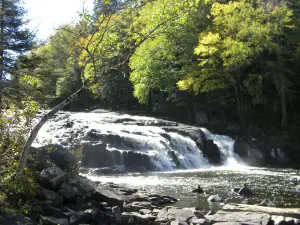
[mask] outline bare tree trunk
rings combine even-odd
[[[21,176],[25,167],[26,167],[28,157],[30,153],[30,148],[38,133],[42,126],[51,118],[61,109],[68,104],[78,97],[80,93],[84,90],[84,84],[83,86],[69,97],[57,105],[53,108],[45,115],[43,117],[36,125],[31,132],[22,150],[22,155],[20,159],[18,171],[17,170],[18,176]]]
[[[3,84],[4,66],[4,30],[4,15],[5,7],[4,0],[1,0],[1,6],[0,29],[0,113],[2,112],[2,108],[3,94]]]

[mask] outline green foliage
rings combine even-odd
[[[37,103],[30,101],[24,101],[23,104],[24,110],[18,110],[12,105],[10,105],[10,109],[5,111],[4,113],[0,115],[0,150],[1,154],[0,167],[0,180],[1,178],[0,187],[1,193],[0,198],[0,202],[2,202],[7,209],[18,209],[18,212],[25,213],[30,213],[28,207],[24,208],[24,204],[31,200],[36,193],[37,183],[34,172],[27,168],[26,168],[22,177],[16,177],[15,173],[17,169],[22,148],[25,142],[27,136],[31,129],[32,129],[38,108]]]
[[[205,13],[207,9],[207,5],[200,1],[173,1],[163,0],[150,2],[141,8],[139,15],[134,21],[134,25],[138,31],[136,32],[138,36],[137,41],[141,37],[149,36],[149,38],[139,46],[130,60],[130,67],[133,71],[130,75],[130,79],[133,84],[134,90],[134,96],[138,99],[140,103],[146,104],[149,99],[149,93],[155,89],[170,94],[176,91],[176,83],[181,76],[193,66],[193,57],[192,53],[196,40],[197,34],[205,25],[199,22],[199,17],[205,20]]]

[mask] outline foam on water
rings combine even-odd
[[[180,169],[203,169],[211,167],[199,148],[195,140],[201,136],[197,129],[188,136],[175,131],[168,131],[159,126],[154,125],[162,121],[153,118],[142,116],[133,116],[126,114],[121,114],[102,110],[101,112],[82,112],[78,113],[68,112],[60,112],[42,127],[34,143],[35,148],[50,143],[59,144],[71,149],[75,146],[90,141],[87,137],[89,132],[93,132],[100,136],[108,136],[117,137],[121,141],[114,143],[107,143],[107,150],[124,152],[133,151],[148,155],[156,169],[162,171],[174,171],[176,167],[175,162],[179,162]],[[226,136],[212,134],[205,128],[200,128],[207,138],[213,140],[220,150],[223,164],[227,169],[241,167],[242,161],[233,151],[234,140]],[[72,122],[71,126],[66,125]]]

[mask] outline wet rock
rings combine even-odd
[[[285,217],[281,216],[274,216],[276,217],[272,217],[273,222],[274,220],[274,225],[286,225]]]
[[[209,196],[210,197],[206,200],[209,202],[222,202],[223,201],[222,197],[221,197],[218,195],[213,195]]]
[[[287,217],[285,219],[287,225],[292,225],[296,224],[295,221],[296,219],[295,218]]]
[[[189,222],[189,218],[190,219],[194,217],[199,218],[204,218],[204,216],[200,213],[198,212],[194,209],[183,209],[172,207],[165,207],[158,213],[157,217],[156,222],[167,222],[171,220],[175,220],[177,219],[181,221]]]
[[[40,216],[40,224],[45,225],[70,225],[69,221],[67,219],[63,218],[58,218],[60,219],[52,217]]]
[[[71,152],[67,149],[60,145],[56,145],[52,144],[54,145],[49,145],[42,147],[45,148],[51,148],[52,150],[49,154],[50,159],[55,165],[63,170],[66,170],[71,168],[72,166],[77,165],[77,162],[75,158]]]
[[[175,152],[176,151],[170,150],[169,149],[167,153],[169,157],[170,157],[174,164],[175,164],[176,168],[179,168],[180,166],[181,165],[179,160]]]
[[[78,193],[78,189],[70,184],[66,183],[63,183],[60,188],[58,192],[59,195],[62,196],[65,201],[70,202],[74,202],[76,201],[76,197]]]
[[[127,172],[125,168],[117,168],[109,167],[105,167],[103,168],[97,169],[92,172],[97,175],[102,175],[117,174],[125,173]]]
[[[249,188],[245,187],[241,188],[238,192],[238,194],[244,197],[249,197],[253,195],[253,193]]]
[[[202,152],[205,157],[208,158],[209,162],[212,164],[217,165],[221,164],[221,156],[220,151],[218,147],[214,142],[213,140],[205,139],[203,141],[203,145]]]
[[[243,160],[246,163],[253,166],[263,166],[266,161],[266,156],[265,158],[262,152],[258,147],[254,146],[250,146],[247,142],[239,140],[236,140],[234,143],[234,150]]]
[[[32,220],[25,216],[20,214],[15,214],[17,215],[11,215],[1,216],[0,219],[0,225],[36,225]]]
[[[58,190],[61,184],[63,183],[67,176],[67,174],[58,167],[50,167],[48,168],[43,170],[40,174],[40,182],[43,187],[46,187],[52,190]]]
[[[99,170],[98,169],[98,173],[123,173],[126,171],[119,170],[113,167],[116,165],[123,165],[127,171],[135,172],[139,172],[143,167],[142,172],[154,169],[152,162],[149,155],[134,151],[134,146],[128,147],[124,141],[130,142],[130,145],[134,145],[134,140],[122,140],[122,146],[126,146],[133,151],[123,152],[121,155],[121,152],[117,150],[107,150],[107,145],[104,143],[99,143],[95,144],[89,143],[84,143],[82,147],[83,147],[82,151],[83,157],[82,162],[82,166],[86,167],[97,168],[113,168],[115,169]]]
[[[146,215],[142,215],[136,212],[125,212],[123,213],[122,214],[122,219],[125,223],[126,224],[134,224],[151,225],[159,225],[159,223],[155,222],[156,217],[148,214]]]
[[[63,199],[62,198],[62,197],[57,194],[53,191],[46,189],[42,189],[42,197],[41,195],[42,200],[51,201],[52,203],[53,204],[57,204],[55,205],[61,204]]]
[[[79,169],[79,173],[88,174],[89,173],[89,169],[84,167],[80,167]]]
[[[258,225],[266,225],[270,222],[271,218],[270,214],[255,212],[229,212],[221,210],[215,214],[210,216],[206,216],[206,218],[211,222],[209,223],[226,222],[236,222],[245,224]]]

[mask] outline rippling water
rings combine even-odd
[[[289,169],[277,169],[255,168],[241,166],[237,169],[225,168],[216,168],[196,170],[190,170],[166,172],[144,173],[123,174],[110,176],[99,176],[85,175],[89,178],[95,181],[106,182],[113,182],[119,184],[125,184],[140,188],[144,188],[149,192],[155,194],[169,195],[179,199],[176,205],[180,207],[198,207],[202,209],[210,209],[212,206],[208,204],[207,199],[210,194],[218,194],[225,199],[230,198],[232,202],[241,203],[243,199],[232,193],[231,189],[235,187],[242,187],[244,183],[247,183],[250,189],[255,193],[255,197],[249,199],[249,203],[259,203],[264,199],[268,199],[275,203],[277,207],[300,207],[300,196],[295,189],[295,184],[292,180],[293,177],[300,176],[300,171]],[[199,195],[191,193],[192,189],[197,187],[198,183],[205,190],[206,194]]]

